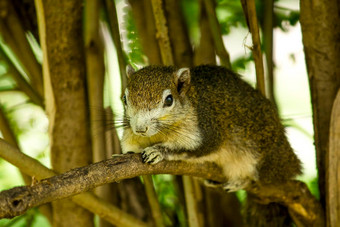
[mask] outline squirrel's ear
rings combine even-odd
[[[126,66],[126,73],[128,78],[130,78],[130,77],[135,71],[133,67],[129,64]]]
[[[190,78],[191,80],[190,69],[188,68],[180,68],[176,73],[176,77],[175,79],[177,87],[177,90],[180,95],[185,94],[188,89],[190,86]]]

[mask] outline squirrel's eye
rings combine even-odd
[[[164,107],[170,107],[173,103],[173,96],[171,95],[169,95],[165,98],[164,103]]]
[[[127,105],[126,95],[125,94],[122,98],[122,100],[125,106],[126,105]]]

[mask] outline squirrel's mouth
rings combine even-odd
[[[144,133],[137,133],[136,135],[144,137],[148,137],[148,135]]]

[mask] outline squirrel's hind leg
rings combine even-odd
[[[236,180],[230,181],[223,183],[211,180],[204,180],[204,185],[208,187],[218,188],[219,187],[223,188],[226,192],[234,192],[239,190],[244,189],[251,183],[251,180],[249,179],[240,179]]]

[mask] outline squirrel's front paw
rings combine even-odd
[[[161,151],[155,147],[146,147],[142,152],[142,160],[144,163],[155,164],[163,160],[164,158]]]

